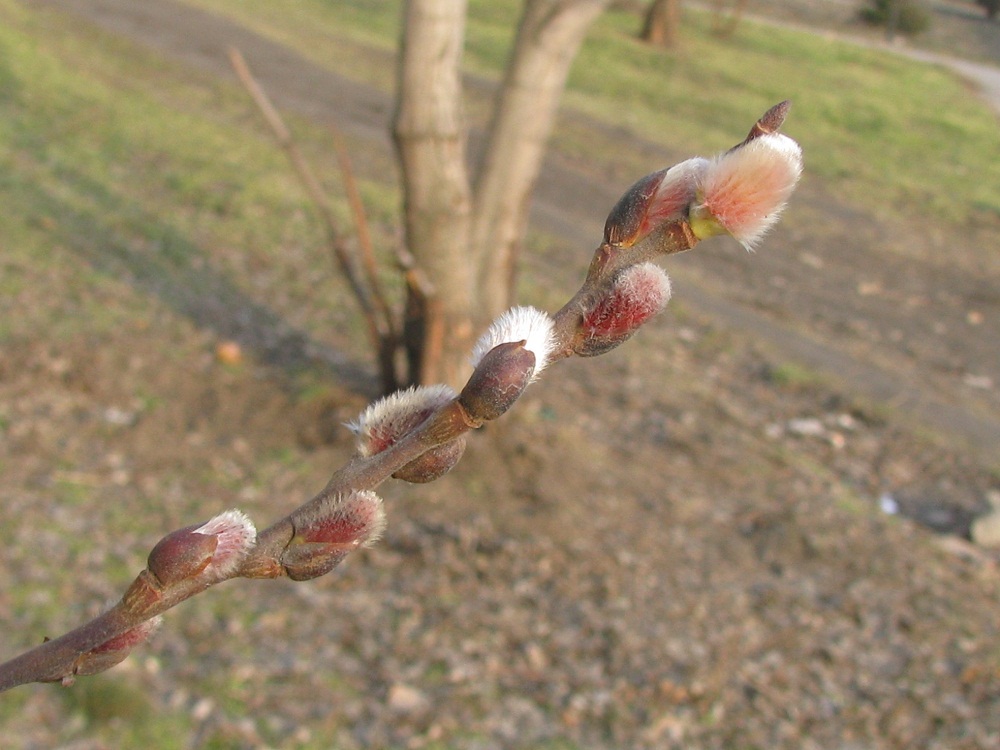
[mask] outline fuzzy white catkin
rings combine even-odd
[[[358,437],[358,448],[362,456],[369,456],[379,451],[372,445],[373,434],[377,431],[399,438],[407,426],[411,429],[417,424],[411,424],[413,415],[423,412],[431,412],[443,406],[455,398],[456,394],[452,387],[442,384],[426,386],[415,386],[393,393],[370,404],[356,419],[346,425]]]
[[[524,341],[526,349],[535,355],[535,366],[532,379],[536,378],[548,363],[553,347],[553,320],[548,314],[531,306],[521,306],[512,308],[500,315],[480,338],[474,347],[470,357],[473,368],[477,367],[484,356],[495,347],[505,343]]]
[[[237,509],[230,509],[214,517],[192,532],[215,537],[219,540],[210,566],[205,573],[210,572],[220,579],[228,577],[238,566],[243,558],[256,542],[257,532],[253,523],[245,513]]]
[[[778,219],[802,173],[802,150],[793,139],[783,134],[773,133],[761,136],[741,147],[716,157],[702,175],[698,190],[702,203],[691,208],[694,215],[707,211],[715,216],[724,228],[748,250],[752,250]]]

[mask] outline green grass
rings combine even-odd
[[[285,321],[310,304],[294,323],[313,333],[345,328],[329,322],[348,305],[313,292],[313,277],[322,269],[333,275],[318,226],[297,182],[240,91],[176,68],[133,46],[89,30],[68,17],[32,10],[13,0],[0,0],[0,259],[0,352],[14,344],[49,348],[59,357],[62,342],[83,340],[97,349],[146,336],[165,345],[156,355],[187,369],[205,344],[188,319],[185,306],[207,297],[237,312],[253,304],[272,310],[276,319]],[[66,704],[53,731],[66,745],[85,740],[109,747],[181,747],[190,742],[191,722],[185,712],[150,712],[155,690],[118,671],[107,678],[84,678],[64,695],[57,686],[27,686],[0,700],[0,722],[15,732],[32,722],[32,711],[63,696]],[[74,616],[66,610],[95,594],[77,589],[69,579],[49,580],[37,590],[31,577],[19,574],[17,585],[4,589],[24,637],[38,637]],[[86,506],[103,519],[102,528],[125,528],[126,538],[161,525],[156,514],[116,508],[68,464],[46,493],[71,518]],[[138,563],[123,550],[101,562],[102,575],[113,581],[130,581]],[[92,564],[83,554],[94,540],[68,531],[59,554],[71,565]],[[0,543],[22,550],[21,525],[13,522],[0,530]],[[218,497],[227,477],[215,474],[205,479],[205,497]],[[164,401],[154,382],[141,397],[151,407]],[[44,534],[60,534],[62,515],[47,522]],[[333,173],[333,154],[316,153],[315,160]],[[25,565],[32,571],[31,550],[23,550]],[[321,128],[313,129],[307,137],[320,143]],[[155,529],[141,534],[156,541]]]
[[[721,39],[709,32],[710,17],[690,9],[685,13],[682,46],[676,53],[652,49],[635,41],[639,20],[632,14],[608,12],[595,24],[572,71],[564,104],[609,125],[623,125],[640,136],[687,153],[709,153],[732,145],[767,107],[786,98],[796,103],[785,129],[804,145],[808,180],[821,180],[829,189],[859,206],[902,217],[961,223],[978,216],[1000,218],[1000,149],[996,117],[950,72],[891,54],[801,32],[743,21],[731,38]],[[347,40],[391,51],[399,33],[400,2],[329,3],[322,0],[301,0],[290,13],[262,0],[195,0],[198,5],[233,17],[267,35],[290,44],[319,63],[335,67]],[[470,72],[497,79],[507,53],[520,3],[513,0],[472,0],[468,25],[466,63]],[[595,144],[593,133],[582,136],[564,128],[554,139],[559,149],[623,163],[637,173],[660,166],[634,162],[618,132]],[[389,91],[393,83],[384,64],[376,73],[361,65],[338,67],[343,74],[363,78]]]
[[[767,372],[767,379],[776,386],[780,388],[792,391],[803,390],[823,384],[824,380],[820,374],[808,367],[792,362],[787,362],[776,365]]]
[[[115,330],[149,314],[147,299],[133,295],[135,286],[150,292],[166,307],[188,313],[196,300],[214,296],[233,308],[250,304],[279,309],[312,298],[313,275],[332,270],[319,225],[301,188],[240,89],[197,77],[133,46],[74,25],[67,17],[30,12],[10,0],[0,0],[0,206],[0,235],[5,239],[0,269],[0,340],[27,337],[41,328],[56,339]],[[335,160],[322,128],[292,122],[314,148],[306,152],[322,173],[336,175]],[[353,313],[333,312],[320,297],[318,315],[300,316],[311,332],[354,327]],[[362,181],[361,189],[373,200],[376,221],[385,217],[390,202],[373,197],[391,192]],[[249,270],[270,270],[273,287],[251,288],[240,283]],[[43,295],[46,287],[72,290],[66,295]],[[324,311],[339,318],[324,320]]]
[[[616,109],[626,113],[626,122],[647,137],[665,141],[664,134],[693,150],[726,148],[733,140],[735,126],[779,100],[791,99],[795,104],[786,129],[804,145],[807,172],[863,205],[884,205],[888,210],[931,211],[940,218],[964,221],[977,209],[1000,215],[1000,167],[996,120],[952,75],[942,70],[893,55],[807,34],[745,22],[731,40],[721,40],[708,33],[706,17],[688,12],[683,51],[667,55],[633,42],[634,19],[611,14],[597,27],[574,70],[570,103],[605,119]]]

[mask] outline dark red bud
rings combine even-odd
[[[641,178],[627,190],[611,210],[606,221],[604,236],[605,242],[611,245],[628,247],[644,235],[643,228],[652,198],[655,194],[667,171],[664,169]]]
[[[535,355],[524,347],[525,341],[501,343],[484,354],[459,397],[459,401],[471,418],[479,423],[495,419],[507,411],[516,401],[533,378],[536,360]]]
[[[188,527],[172,532],[161,539],[150,552],[147,563],[148,570],[153,573],[162,585],[167,586],[195,576],[205,570],[212,560],[218,544],[217,536],[202,534],[194,531],[202,526],[198,525]]]
[[[764,135],[778,132],[786,119],[791,107],[791,100],[787,100],[775,105],[762,115],[752,127],[744,141],[731,149],[732,150],[739,148]]]
[[[451,441],[428,451],[393,474],[394,478],[413,483],[426,483],[436,480],[452,469],[462,457],[466,446],[466,436],[463,435]]]
[[[304,581],[319,577],[328,573],[340,564],[357,545],[346,547],[341,544],[329,544],[309,542],[293,542],[283,552],[281,556],[281,563],[288,577],[295,581]]]

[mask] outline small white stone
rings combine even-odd
[[[195,721],[202,722],[206,720],[212,715],[215,710],[215,704],[213,700],[209,698],[203,698],[196,703],[191,710],[191,716]]]
[[[429,707],[430,701],[426,694],[414,687],[401,683],[395,683],[390,688],[388,694],[388,705],[391,710],[403,714],[411,714],[419,712]]]
[[[978,545],[993,548],[1000,547],[1000,511],[993,512],[979,517],[974,520],[971,527],[971,538]]]
[[[813,418],[798,418],[790,420],[787,424],[787,428],[790,433],[802,436],[820,436],[824,434],[825,430],[823,423],[819,419]]]
[[[1000,490],[991,490],[986,493],[986,498],[987,502],[994,511],[1000,512]]]
[[[879,499],[879,506],[882,512],[888,515],[895,515],[899,513],[899,506],[897,501],[889,493],[883,493]]]
[[[967,387],[983,390],[991,390],[994,384],[992,378],[986,375],[977,375],[972,373],[964,375],[963,382]]]

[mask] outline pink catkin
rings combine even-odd
[[[454,398],[455,392],[446,385],[414,387],[394,393],[373,403],[353,422],[347,425],[357,436],[357,444],[360,455],[367,457],[375,455],[389,448],[425,421],[431,414]]]
[[[358,491],[342,497],[331,498],[320,505],[315,515],[299,523],[296,534],[302,541],[307,542],[348,546],[355,545],[360,546],[372,543],[380,536],[385,524],[385,517],[381,499],[372,491]]]
[[[662,310],[670,298],[670,283],[665,273],[654,264],[644,263],[629,268],[617,279],[611,292],[584,316],[583,328],[591,338],[617,338],[628,335]]]
[[[801,150],[793,140],[781,134],[771,134],[759,138],[736,150],[725,154],[715,160],[704,174],[700,191],[702,199],[696,210],[709,212],[735,238],[748,249],[752,248],[775,222],[795,187],[801,172]]]
[[[375,455],[385,450],[394,444],[402,437],[418,426],[432,413],[433,409],[421,409],[414,411],[394,415],[383,422],[372,426],[367,435],[365,455]]]
[[[220,514],[193,531],[192,533],[216,538],[217,545],[209,565],[205,570],[205,575],[217,580],[223,580],[236,571],[246,554],[256,542],[256,529],[248,517],[241,511],[233,509]]]

